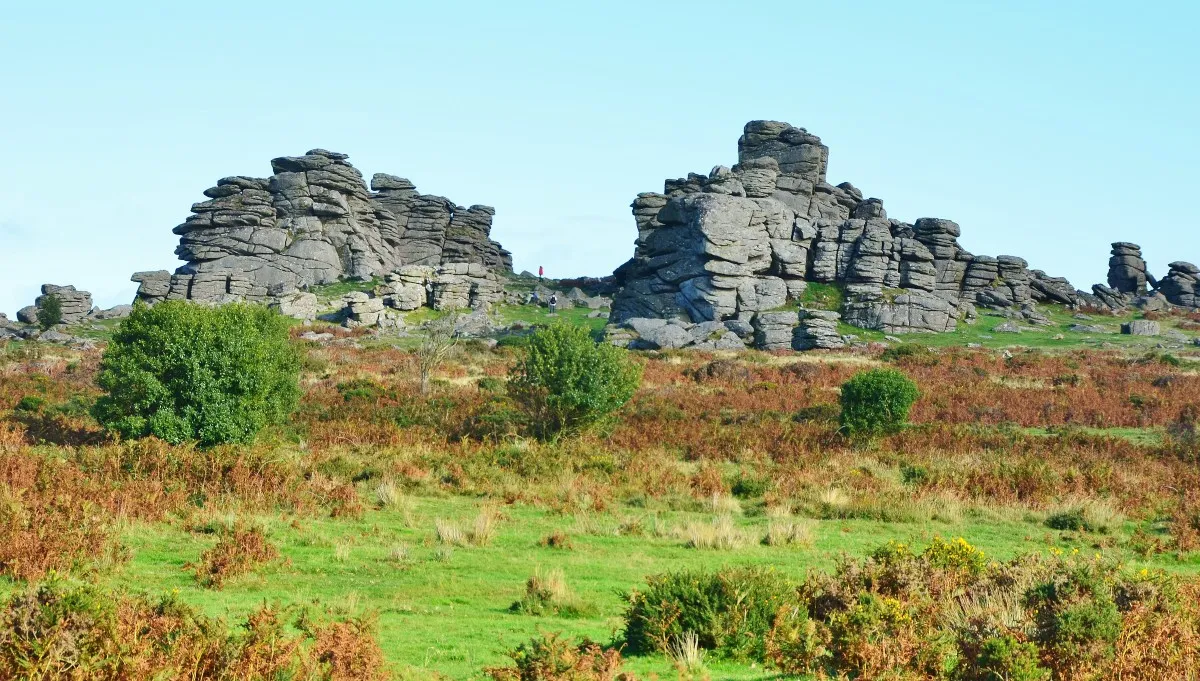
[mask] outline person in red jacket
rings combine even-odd
[[[538,274],[540,282],[543,279],[544,275],[544,268],[541,266],[539,266],[539,270]]]

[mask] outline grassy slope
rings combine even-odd
[[[661,512],[653,519],[637,508],[578,519],[530,507],[509,507],[489,546],[452,548],[448,557],[434,539],[434,519],[455,520],[467,527],[479,508],[473,500],[458,498],[411,499],[408,510],[371,511],[360,521],[320,519],[301,520],[298,528],[270,516],[259,518],[289,562],[232,581],[222,592],[200,589],[183,566],[214,542],[210,536],[189,534],[178,525],[132,526],[125,531],[124,542],[133,552],[133,560],[104,578],[111,584],[156,593],[177,589],[183,599],[214,615],[237,616],[266,601],[290,605],[334,606],[349,613],[371,610],[380,613],[380,640],[390,662],[413,678],[428,678],[418,670],[434,670],[455,679],[475,678],[481,666],[503,663],[503,651],[541,631],[561,631],[607,642],[619,629],[620,593],[642,583],[644,575],[686,567],[714,567],[726,564],[766,564],[799,578],[810,568],[830,569],[839,553],[861,554],[890,539],[924,542],[935,535],[964,536],[997,558],[1055,547],[1093,551],[1092,538],[1046,530],[1037,517],[1022,518],[982,511],[964,513],[964,521],[902,524],[855,520],[820,520],[812,548],[752,546],[729,552],[688,549],[666,530],[690,520],[706,522],[712,515],[701,513]],[[597,608],[597,616],[579,619],[514,615],[506,610],[521,594],[525,579],[538,568],[562,567],[573,590]],[[713,680],[772,678],[759,668],[714,664]],[[631,670],[674,676],[668,660],[656,656],[631,659]],[[538,540],[556,529],[567,530],[575,546],[570,552],[539,547]],[[617,536],[615,529],[622,519],[641,515],[646,532],[639,536]],[[1175,571],[1200,572],[1200,565],[1159,556],[1153,564]],[[765,517],[740,517],[739,523],[760,539],[767,523]],[[399,563],[388,558],[395,546],[407,546],[408,559]],[[339,560],[335,546],[349,546],[348,555]],[[1122,548],[1105,550],[1129,557]]]

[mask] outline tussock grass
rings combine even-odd
[[[715,517],[709,522],[690,522],[679,529],[678,534],[684,540],[685,546],[689,548],[709,550],[735,550],[743,548],[752,542],[748,532],[736,526],[731,516],[726,513]]]
[[[769,546],[787,546],[792,545],[804,547],[811,547],[815,540],[815,532],[817,525],[815,521],[804,519],[792,519],[776,518],[768,521],[766,533],[763,539],[762,543]]]
[[[495,506],[488,504],[483,506],[467,528],[456,523],[439,518],[435,520],[435,535],[438,542],[443,545],[452,547],[485,546],[491,543],[496,533],[502,515]]]
[[[516,613],[538,616],[553,615],[561,617],[574,618],[584,616],[594,612],[594,608],[584,602],[568,587],[564,572],[559,567],[543,571],[539,569],[526,580],[524,595],[509,608]]]
[[[700,645],[699,636],[693,632],[686,632],[673,638],[666,651],[683,680],[688,680],[702,678],[706,675],[705,652]]]

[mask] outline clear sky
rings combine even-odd
[[[421,191],[498,208],[493,235],[514,253],[517,270],[545,265],[548,276],[605,275],[631,255],[635,230],[628,204],[639,191],[661,191],[663,179],[736,162],[736,142],[745,121],[766,117],[806,127],[831,147],[830,182],[851,181],[898,218],[947,217],[963,225],[962,244],[974,253],[1019,255],[1084,289],[1104,279],[1110,241],[1142,243],[1153,272],[1161,276],[1173,259],[1200,261],[1200,225],[1195,209],[1200,151],[1199,2],[853,2],[562,2],[190,2],[5,2],[0,17],[0,310],[11,314],[32,300],[43,281],[92,290],[101,306],[129,302],[135,289],[127,277],[136,270],[176,268],[174,227],[216,179],[232,174],[270,175],[269,159],[321,147],[347,153],[365,176],[382,171],[409,177]]]

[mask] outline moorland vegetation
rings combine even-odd
[[[0,670],[5,678],[190,678],[599,680],[625,678],[767,679],[779,676],[871,679],[1187,679],[1200,672],[1200,451],[1196,434],[1200,372],[1195,356],[1144,351],[931,348],[911,345],[831,353],[625,353],[568,326],[551,326],[516,343],[459,342],[423,383],[418,353],[362,330],[328,329],[330,341],[308,342],[260,309],[235,306],[203,311],[183,304],[138,310],[98,351],[14,341],[0,346]]]

